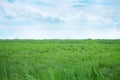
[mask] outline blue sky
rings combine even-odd
[[[0,3],[0,39],[85,39],[89,38],[96,39],[120,39],[120,0],[1,0]]]

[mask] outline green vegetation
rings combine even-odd
[[[120,80],[120,40],[92,40],[88,39],[90,40],[0,40],[0,80]]]

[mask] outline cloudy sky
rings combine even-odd
[[[96,39],[120,39],[120,0],[0,0],[0,39],[85,39],[89,38]]]

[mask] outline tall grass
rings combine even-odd
[[[120,80],[120,40],[0,40],[0,80]]]

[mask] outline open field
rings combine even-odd
[[[0,80],[120,80],[120,40],[0,40]]]

